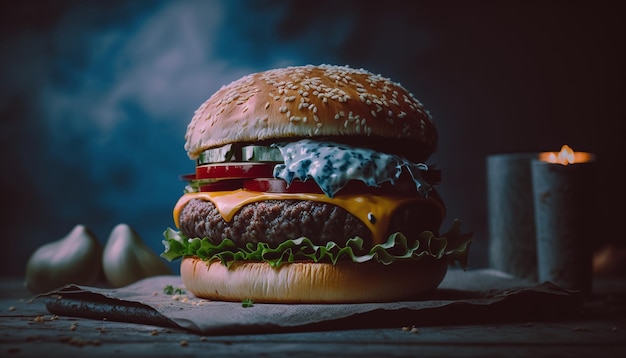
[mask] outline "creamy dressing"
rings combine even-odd
[[[413,163],[400,156],[378,152],[370,149],[358,148],[336,143],[305,139],[298,141],[273,145],[279,148],[283,158],[284,164],[276,164],[273,174],[275,178],[284,179],[289,185],[295,178],[304,181],[312,178],[327,196],[332,197],[351,180],[360,180],[372,187],[377,187],[388,181],[393,184],[398,180],[404,169],[410,174],[421,196],[426,197],[431,189],[430,185],[422,178],[421,172],[429,170],[427,165],[422,163]]]

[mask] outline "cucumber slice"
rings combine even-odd
[[[283,158],[281,153],[279,149],[274,147],[257,145],[250,145],[242,147],[242,161],[265,162],[283,162]]]
[[[205,164],[214,163],[227,162],[232,160],[235,153],[235,147],[231,144],[229,144],[224,146],[217,148],[208,149],[202,152],[197,160],[197,164]]]
[[[234,161],[249,162],[283,162],[283,158],[279,149],[274,147],[259,145],[250,145],[240,146],[236,144],[230,144],[217,148],[207,149],[200,154],[197,161],[197,165],[228,162]]]

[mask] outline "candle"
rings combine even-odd
[[[540,153],[538,159],[532,161],[531,165],[537,249],[538,276],[540,281],[550,281],[562,287],[590,293],[592,280],[591,273],[592,247],[594,228],[598,226],[594,213],[597,208],[595,201],[596,191],[595,155],[584,152],[576,152],[564,145],[559,153],[549,152]]]
[[[487,192],[488,214],[489,244],[489,263],[491,267],[518,277],[536,281],[538,277],[537,269],[534,207],[532,191],[532,182],[530,165],[531,161],[538,158],[539,153],[506,153],[487,156]]]

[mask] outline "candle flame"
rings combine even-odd
[[[548,162],[553,163],[558,163],[564,165],[572,164],[575,162],[575,158],[574,151],[567,145],[563,145],[559,153],[555,153],[551,152],[548,157]]]
[[[540,154],[539,159],[551,163],[565,165],[584,162],[592,161],[594,159],[590,153],[582,152],[575,152],[572,148],[567,145],[563,145],[560,152],[545,152]]]

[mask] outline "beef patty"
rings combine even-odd
[[[208,238],[213,244],[218,244],[224,239],[229,239],[242,248],[247,243],[265,242],[273,247],[287,240],[303,237],[308,237],[315,245],[323,245],[329,241],[342,245],[349,239],[357,236],[364,239],[364,249],[372,246],[372,234],[369,228],[360,220],[341,207],[329,203],[301,200],[270,200],[251,203],[243,206],[229,222],[225,221],[212,202],[194,198],[182,209],[179,220],[181,232],[191,238]],[[401,231],[410,239],[415,239],[423,230],[430,230],[436,234],[441,222],[441,216],[434,210],[421,210],[409,206],[398,210],[390,222],[389,233]]]

